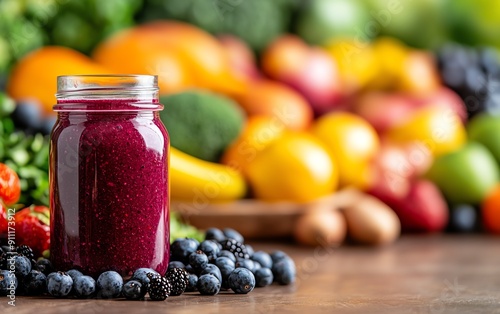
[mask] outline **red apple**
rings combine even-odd
[[[448,210],[447,205],[440,191],[432,182],[425,180],[419,180],[412,183],[408,192],[404,197],[396,197],[392,194],[388,194],[379,189],[372,190],[371,194],[377,197],[391,207],[395,211],[399,218],[404,231],[419,232],[434,232],[443,230],[447,224],[448,218]]]
[[[288,35],[277,39],[264,53],[262,59],[262,64],[264,72],[272,78],[280,81],[291,86],[301,93],[308,100],[316,114],[320,115],[333,109],[335,109],[337,104],[341,102],[343,96],[340,76],[336,62],[329,54],[320,48],[307,46],[299,37]]]
[[[352,110],[365,119],[376,129],[378,133],[383,133],[402,121],[411,116],[415,109],[414,99],[406,95],[394,93],[374,92],[369,92],[359,97],[354,103]]]

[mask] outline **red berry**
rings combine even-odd
[[[44,206],[31,206],[16,213],[15,216],[16,243],[20,245],[24,244],[30,246],[33,250],[36,256],[40,256],[44,251],[50,249],[50,238],[49,215],[49,209]]]

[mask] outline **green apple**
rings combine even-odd
[[[461,203],[477,204],[480,203],[500,179],[498,166],[493,156],[482,144],[474,142],[470,142],[459,150],[441,156],[436,159],[426,175],[432,181],[438,186],[449,201],[454,204]]]
[[[480,143],[484,145],[493,155],[498,163],[500,164],[500,117],[486,114],[481,114],[476,116],[468,123],[467,128],[469,139]]]

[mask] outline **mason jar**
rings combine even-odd
[[[79,269],[85,274],[96,275],[109,270],[117,271],[123,276],[129,276],[136,268],[146,267],[154,269],[162,274],[167,270],[169,259],[169,135],[159,117],[159,112],[163,107],[158,100],[157,76],[144,75],[80,75],[58,77],[57,104],[53,107],[57,115],[57,121],[51,133],[50,146],[50,161],[51,257],[55,267],[60,270]]]

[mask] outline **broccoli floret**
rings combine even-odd
[[[223,152],[230,143],[236,139],[243,127],[245,118],[243,112],[235,102],[222,96],[205,91],[200,91],[194,90],[171,95],[167,95],[160,97],[161,103],[165,106],[164,110],[160,112],[161,119],[166,126],[170,136],[172,146],[186,153],[204,160],[215,162],[219,160]]]

